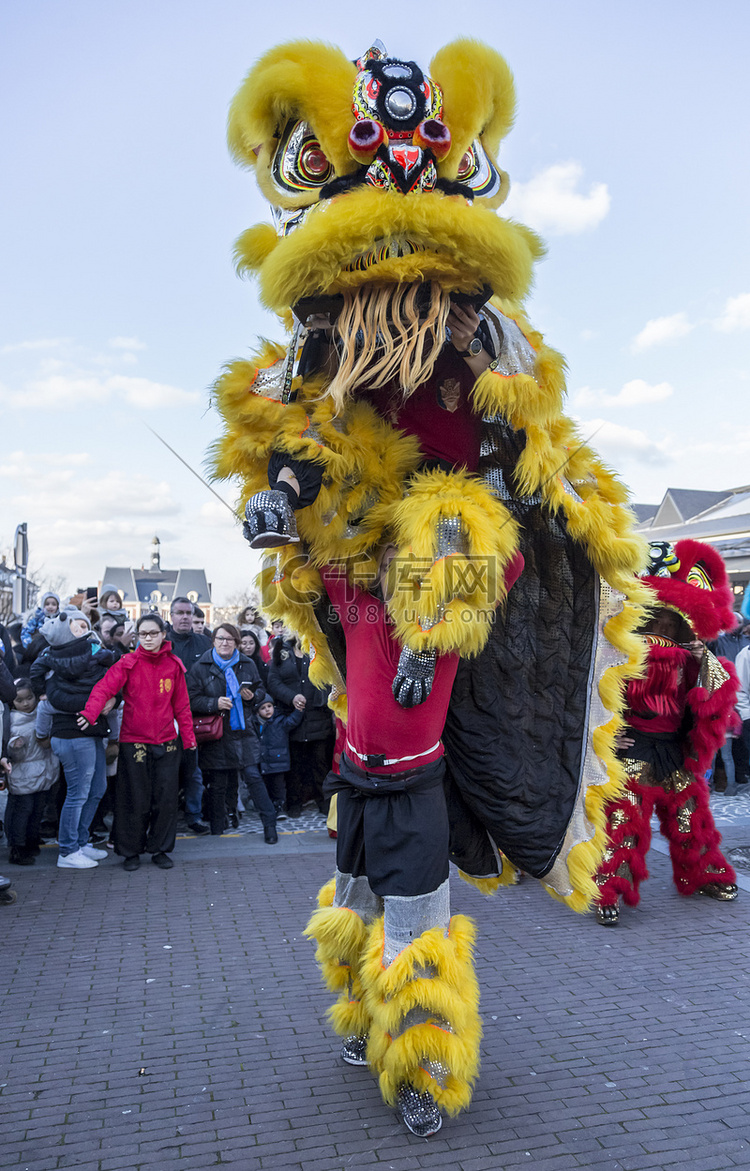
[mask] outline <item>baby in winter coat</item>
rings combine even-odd
[[[16,680],[17,693],[10,719],[11,728],[7,751],[13,768],[8,778],[8,798],[5,817],[5,832],[10,849],[8,862],[18,865],[32,865],[39,851],[40,841],[40,828],[47,790],[54,784],[59,772],[59,761],[47,743],[36,736],[36,713],[37,699],[28,679]]]
[[[21,643],[24,648],[28,648],[35,634],[39,631],[46,620],[54,617],[60,612],[60,598],[56,593],[49,591],[42,595],[41,603],[23,626],[21,633]]]

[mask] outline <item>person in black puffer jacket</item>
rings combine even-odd
[[[59,852],[57,867],[80,869],[95,867],[108,853],[88,845],[90,824],[106,788],[105,740],[111,731],[104,713],[84,732],[78,727],[77,716],[86,703],[93,687],[102,678],[114,660],[114,655],[92,639],[90,621],[80,611],[64,611],[45,622],[42,631],[48,645],[31,666],[30,675],[32,686],[37,696],[45,694],[53,710],[51,747],[63,766],[67,788],[58,830]]]
[[[287,811],[290,817],[300,817],[303,802],[312,796],[321,812],[327,812],[328,804],[322,794],[322,784],[331,767],[334,742],[334,728],[332,712],[327,705],[329,691],[315,687],[309,679],[310,658],[301,649],[297,636],[287,640],[277,639],[274,643],[268,674],[268,689],[278,704],[282,714],[289,714],[295,710],[304,711],[303,721],[290,733],[290,769],[287,782]]]
[[[209,819],[212,834],[221,835],[227,827],[227,813],[235,823],[240,772],[262,819],[265,841],[272,845],[277,841],[276,812],[258,771],[259,745],[252,717],[254,703],[266,696],[255,663],[239,651],[240,633],[232,624],[222,624],[215,629],[212,649],[204,653],[188,672],[187,683],[193,715],[211,715],[221,712],[223,719],[223,732],[219,739],[199,743],[199,762],[207,792]]]

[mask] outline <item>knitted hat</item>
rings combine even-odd
[[[81,620],[86,624],[88,631],[92,628],[89,620],[83,613],[76,609],[65,609],[55,617],[49,618],[42,624],[41,632],[50,646],[63,646],[83,636],[71,633],[70,622],[74,620]]]
[[[714,640],[722,631],[731,630],[736,626],[733,611],[734,599],[723,560],[715,549],[705,543],[691,539],[684,539],[673,545],[667,542],[654,542],[650,544],[651,562],[642,580],[656,593],[660,604],[673,610],[683,617],[698,638],[704,640]]]

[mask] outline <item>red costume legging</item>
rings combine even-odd
[[[669,843],[675,884],[680,894],[688,897],[710,882],[736,883],[736,875],[719,848],[721,838],[710,811],[707,786],[687,770],[678,769],[657,783],[652,767],[641,761],[626,759],[627,790],[623,797],[611,803],[607,810],[610,844],[596,878],[600,891],[599,906],[615,906],[621,896],[626,904],[634,906],[639,902],[639,885],[649,876],[645,861],[651,840],[651,816],[655,809],[659,819],[661,831]]]

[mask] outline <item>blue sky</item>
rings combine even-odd
[[[354,58],[379,36],[392,52],[427,64],[435,50],[458,35],[478,36],[503,53],[517,77],[518,117],[500,158],[514,185],[507,209],[539,230],[549,244],[529,306],[532,321],[569,360],[569,410],[640,501],[659,501],[666,487],[725,488],[750,482],[750,423],[744,410],[750,388],[750,268],[747,202],[749,85],[745,56],[750,20],[747,3],[722,0],[711,9],[697,3],[475,2],[469,5],[380,3],[377,17],[348,3],[263,5],[232,0],[135,0],[113,5],[94,0],[27,0],[0,7],[0,92],[4,129],[0,391],[4,442],[0,473],[0,550],[9,547],[17,522],[28,521],[34,565],[67,576],[69,589],[99,581],[106,563],[139,564],[157,531],[165,566],[206,566],[218,600],[249,583],[255,564],[230,516],[150,434],[151,425],[198,469],[219,422],[208,409],[208,387],[226,360],[246,354],[258,333],[282,337],[276,321],[260,309],[254,286],[235,277],[231,261],[232,242],[244,228],[269,216],[250,175],[231,165],[223,139],[227,105],[251,63],[270,46],[298,35],[332,41]]]

